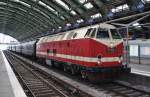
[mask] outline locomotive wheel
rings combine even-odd
[[[77,74],[75,72],[75,70],[72,66],[71,69],[71,74],[73,75]]]
[[[86,73],[81,71],[81,76],[83,79],[87,79],[87,77]]]
[[[63,71],[67,72],[65,71],[67,71],[67,66],[65,64],[63,67]]]
[[[103,80],[99,80],[101,79],[97,77],[95,73],[95,75],[91,74],[93,75],[88,75],[87,78],[91,83],[98,83],[103,82]]]
[[[54,62],[52,60],[46,59],[46,64],[51,67],[55,66],[54,65]]]

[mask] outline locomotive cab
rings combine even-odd
[[[106,66],[111,67],[116,66],[120,66],[122,65],[123,57],[122,58],[123,54],[123,40],[116,29],[112,27],[108,28],[108,27],[106,28],[102,27],[104,28],[99,27],[97,28],[92,28],[88,29],[88,30],[85,36],[86,37],[92,38],[93,40],[97,41],[100,46],[95,48],[99,48],[101,50],[99,51],[95,51],[95,54],[98,53],[97,56],[98,60],[98,64],[101,64],[101,66],[105,67]],[[102,64],[102,60],[104,64],[108,63],[106,64],[108,65],[106,65],[102,65]],[[107,64],[109,64],[111,65],[109,65]],[[101,51],[103,52],[100,52]]]
[[[130,68],[125,65],[122,64],[123,60],[123,40],[118,32],[116,28],[111,26],[112,27],[106,26],[108,27],[95,27],[88,29],[87,34],[86,32],[85,38],[90,38],[97,42],[95,44],[94,46],[93,44],[90,46],[94,47],[93,55],[98,55],[96,56],[98,60],[97,61],[97,68],[91,69],[90,70],[94,71],[101,72],[105,71],[105,73],[110,72],[112,73],[107,75],[109,75],[113,74],[115,75],[119,74],[123,73],[124,74],[128,74],[130,72]],[[115,74],[114,73],[112,72],[115,72]]]

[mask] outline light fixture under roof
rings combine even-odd
[[[103,16],[99,13],[92,15],[91,18],[94,18],[92,19],[101,17]]]
[[[61,29],[63,27],[60,26],[57,28]]]
[[[139,23],[134,23],[133,26],[139,26]]]
[[[114,13],[115,13],[115,10],[117,9],[114,8],[110,10]]]
[[[90,2],[83,5],[88,9],[94,8],[93,7],[93,6]]]
[[[143,0],[146,2],[150,2],[150,0]]]
[[[71,24],[69,23],[67,23],[66,26],[71,26]]]
[[[134,23],[133,26],[136,27],[140,28],[141,26],[138,22],[136,23]]]
[[[85,21],[83,19],[79,19],[78,21],[77,19],[77,23],[81,23]]]
[[[129,6],[127,4],[123,4],[123,5],[118,6],[110,10],[113,12],[113,13],[123,11],[121,10],[125,10],[129,9]]]

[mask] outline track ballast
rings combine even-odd
[[[54,80],[49,77],[48,77],[44,74],[38,70],[29,66],[21,60],[7,52],[5,52],[5,54],[9,62],[13,68],[13,69],[17,75],[19,79],[19,81],[21,81],[26,93],[28,97],[76,97],[76,96],[80,97],[81,95],[79,93],[75,93],[75,91],[74,90],[74,95],[72,91],[70,91],[64,87],[55,80]],[[91,97],[88,95],[86,95],[86,97]]]
[[[105,94],[110,95],[107,97],[150,97],[150,92],[149,92],[142,90],[134,88],[131,86],[123,84],[118,82],[114,82],[106,84],[93,84],[89,82],[83,81],[78,81],[81,82],[83,84],[85,84],[90,87],[91,87],[100,92],[107,93]],[[36,72],[40,70],[31,70]],[[36,73],[38,74],[37,76],[41,75],[41,73]],[[86,97],[88,96],[83,96],[82,94],[82,97]],[[78,96],[76,95],[78,97],[80,96],[78,94]],[[70,97],[72,96],[67,96]],[[75,80],[77,80],[76,78]],[[100,95],[99,97],[101,97]]]

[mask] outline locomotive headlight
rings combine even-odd
[[[122,56],[119,56],[119,60],[118,61],[119,63],[122,62],[123,58]]]
[[[114,45],[114,43],[110,43],[110,44],[111,49]]]
[[[98,62],[96,63],[101,64],[101,55],[98,55],[97,58],[98,58]]]
[[[102,62],[100,61],[96,62],[99,64]]]

